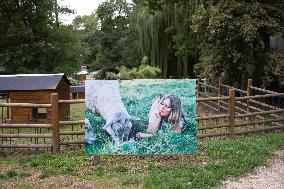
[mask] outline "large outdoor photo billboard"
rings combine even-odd
[[[144,154],[193,154],[197,151],[196,138],[196,80],[185,79],[181,80],[165,80],[159,79],[157,80],[131,80],[127,81],[107,80],[87,80],[85,84],[85,98],[86,102],[85,125],[85,152],[88,154],[135,154],[139,155]]]

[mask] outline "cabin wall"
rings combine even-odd
[[[70,88],[69,84],[66,80],[62,79],[59,83],[55,91],[55,92],[59,94],[59,100],[69,100],[70,98]],[[70,104],[60,104],[60,120],[69,120],[70,116]]]
[[[52,91],[10,91],[9,94],[10,102],[13,103],[28,103],[45,104],[49,104],[50,102],[50,97],[52,93]],[[47,119],[35,119],[33,116],[33,110],[34,109],[30,108],[11,107],[11,121],[16,123],[37,122],[44,122],[44,123],[51,119],[51,110],[50,108],[46,108]]]

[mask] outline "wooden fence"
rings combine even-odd
[[[275,130],[284,131],[284,110],[282,104],[269,104],[266,100],[270,98],[284,98],[284,93],[277,93],[252,86],[252,80],[248,80],[248,86],[246,91],[222,84],[221,79],[216,86],[203,83],[197,80],[197,97],[196,102],[197,106],[197,135],[198,139],[226,137],[233,137],[244,134]],[[58,94],[51,94],[51,104],[6,103],[0,103],[1,111],[3,120],[3,108],[9,109],[11,107],[23,107],[30,108],[32,107],[51,108],[52,118],[48,124],[32,123],[10,123],[3,121],[0,124],[0,148],[3,151],[7,149],[26,148],[31,148],[40,149],[38,148],[50,149],[54,153],[59,153],[63,146],[75,144],[84,144],[84,114],[74,120],[66,121],[59,120],[60,105],[67,103],[71,105],[81,104],[81,108],[84,108],[85,99],[71,100],[58,100]],[[253,95],[253,90],[261,91],[266,94],[257,95]],[[75,107],[75,111],[80,108]]]

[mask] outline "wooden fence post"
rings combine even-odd
[[[217,96],[217,97],[221,97],[222,95],[222,79],[219,78],[218,80],[218,84],[217,89],[218,87]],[[218,112],[220,115],[220,100],[218,100]]]
[[[196,82],[196,98],[199,98],[200,88],[200,83],[199,85],[200,79],[197,79]],[[197,101],[196,106],[196,112],[198,110],[199,104]]]
[[[251,88],[253,84],[253,80],[252,79],[248,79],[247,86],[247,96],[252,96],[252,88]],[[250,111],[250,99],[247,99],[247,113],[251,112]],[[246,119],[251,120],[252,120],[252,117],[249,117]]]
[[[229,122],[229,135],[230,137],[234,137],[235,134],[234,129],[235,124],[234,120],[235,116],[235,89],[229,89],[229,99],[228,106]]]
[[[199,98],[200,88],[200,79],[197,79],[196,82],[196,98]]]
[[[58,95],[57,93],[53,93],[52,95],[51,93],[51,104],[52,106],[51,111],[51,115],[52,133],[52,144],[53,142],[52,148],[52,152],[55,153],[59,153],[60,151],[60,143],[59,126],[59,112]]]

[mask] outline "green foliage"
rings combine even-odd
[[[190,75],[192,77],[193,72],[192,68],[198,54],[197,47],[197,41],[196,34],[193,33],[190,27],[189,17],[192,15],[198,3],[195,1],[145,1],[144,6],[141,6],[137,12],[138,15],[137,20],[139,35],[139,44],[144,56],[148,56],[150,65],[158,67],[162,70],[162,74],[163,78],[173,77],[176,78],[185,78]]]
[[[106,72],[106,79],[111,80],[115,80],[119,79],[119,75],[113,72]]]
[[[119,67],[118,69],[119,73],[117,74],[116,74],[112,72],[107,72],[107,79],[111,79],[113,80],[117,79],[124,80],[129,80],[136,79],[138,76],[140,80],[141,79],[155,79],[160,78],[161,72],[162,71],[158,68],[147,65],[142,64],[138,69],[134,67],[135,68],[130,69],[124,66]]]
[[[284,88],[284,51],[280,52],[276,52],[271,55],[271,62],[268,63],[270,64],[265,65],[265,75],[263,79],[263,87],[269,86],[272,83],[277,83],[279,87],[280,87]]]
[[[61,9],[57,10],[55,1],[49,0],[34,1],[30,0],[18,1],[6,0],[0,2],[0,34],[0,69],[2,73],[12,74],[19,73],[45,73],[64,72],[69,75],[79,68],[81,49],[81,45],[77,36],[73,31],[71,27],[65,26],[60,26],[56,17],[58,10],[62,13],[68,9]]]
[[[74,27],[79,28],[78,31],[82,37],[88,51],[84,61],[93,65],[93,69],[96,70],[101,69],[111,71],[118,67],[123,66],[132,67],[138,65],[141,56],[137,44],[137,31],[134,20],[134,16],[132,13],[132,6],[125,0],[109,0],[100,4],[97,10],[89,17],[79,17],[73,22]]]
[[[246,0],[242,1],[231,1],[219,0],[215,1],[211,1],[204,1],[192,17],[193,29],[199,36],[202,41],[200,46],[201,50],[201,54],[200,58],[201,64],[197,65],[196,70],[198,76],[210,78],[214,80],[221,76],[226,80],[227,84],[238,87],[244,88],[248,78],[253,78],[255,84],[261,84],[261,80],[264,73],[264,66],[269,63],[270,44],[269,37],[281,31],[281,20],[284,16],[281,10],[280,1],[250,1]]]
[[[159,68],[150,66],[149,65],[145,66],[142,65],[142,67],[141,65],[138,72],[142,79],[154,79],[159,78],[159,77],[161,74],[161,70]]]
[[[120,79],[123,80],[135,79],[137,74],[137,70],[136,68],[130,69],[126,68],[128,67],[121,66],[123,67],[118,68],[119,72],[118,74]]]
[[[86,116],[90,121],[97,136],[95,144],[86,146],[85,151],[89,154],[95,153],[98,154],[172,154],[195,153],[196,149],[196,131],[195,108],[195,80],[177,80],[165,81],[162,83],[157,83],[157,81],[149,80],[145,85],[145,81],[135,80],[130,85],[129,81],[124,81],[120,83],[120,88],[122,96],[122,100],[126,108],[130,115],[140,118],[140,120],[134,121],[130,135],[131,140],[118,146],[114,144],[108,133],[103,129],[105,122],[101,117],[96,117],[94,114],[86,112]],[[170,93],[174,93],[180,97],[183,105],[184,111],[187,116],[187,122],[185,131],[181,134],[177,134],[170,130],[161,130],[155,133],[153,137],[137,141],[133,141],[137,132],[145,132],[148,124],[148,113],[153,102],[158,97],[160,98]]]

